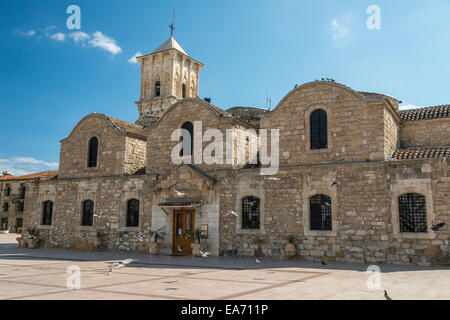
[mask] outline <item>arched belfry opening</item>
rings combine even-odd
[[[154,121],[154,117],[159,117],[174,103],[179,99],[188,98],[195,98],[198,96],[199,80],[199,74],[204,65],[200,62],[189,56],[179,43],[174,39],[174,25],[171,25],[171,37],[167,40],[151,53],[136,58],[141,66],[141,88],[140,99],[136,103],[139,110],[139,119],[136,123],[144,125],[149,121]],[[159,75],[165,76],[159,79]]]

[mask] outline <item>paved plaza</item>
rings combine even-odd
[[[381,289],[370,290],[367,286],[367,281],[371,274],[366,272],[368,265],[331,263],[325,266],[320,263],[295,260],[287,261],[264,259],[259,263],[253,258],[212,257],[206,258],[159,256],[121,252],[85,252],[68,250],[32,249],[18,249],[14,234],[0,234],[0,299],[43,299],[47,300],[74,299],[104,300],[148,299],[233,300],[274,299],[278,300],[331,299],[384,299],[385,288],[393,300],[408,299],[450,299],[450,267],[423,267],[392,265],[378,265],[381,269]],[[71,275],[67,270],[70,265],[80,267],[80,289],[68,289],[67,280]],[[125,260],[133,257],[133,262],[126,267],[115,269],[108,275],[108,262]]]

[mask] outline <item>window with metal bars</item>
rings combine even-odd
[[[315,231],[332,231],[332,220],[331,197],[324,195],[316,195],[310,198],[310,230]]]
[[[17,204],[17,211],[19,212],[23,212],[24,210],[24,201],[18,201]]]
[[[83,202],[83,209],[82,222],[82,226],[93,226],[94,205],[94,202],[90,200],[87,200]]]
[[[260,199],[254,196],[250,196],[242,199],[242,229],[260,229]]]
[[[128,201],[127,210],[127,227],[138,227],[139,225],[139,200],[133,199],[132,199]]]
[[[310,117],[310,123],[311,145],[311,150],[320,149],[325,149],[328,147],[327,138],[327,115],[325,111],[321,109],[318,109],[313,112]]]
[[[402,195],[398,198],[399,206],[400,232],[405,233],[426,233],[427,231],[426,201],[426,199],[424,195],[413,193],[412,193]]]
[[[93,168],[97,167],[98,149],[98,139],[95,137],[94,137],[89,140],[88,165],[89,168]]]
[[[53,206],[53,202],[51,201],[45,201],[43,204],[43,212],[42,225],[52,225]]]

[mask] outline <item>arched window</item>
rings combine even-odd
[[[88,163],[88,166],[89,168],[93,168],[97,167],[98,149],[98,139],[95,137],[94,137],[89,140]]]
[[[194,146],[194,128],[192,123],[191,122],[187,122],[182,125],[182,129],[186,130],[183,134],[183,140],[182,149],[180,152],[180,156],[188,156],[192,155],[192,153]]]
[[[155,86],[155,97],[159,97],[161,94],[161,86],[160,81],[156,81]]]
[[[182,98],[186,98],[186,86],[183,82],[182,87]]]
[[[242,199],[242,229],[260,229],[260,199],[254,196],[250,196]]]
[[[400,195],[399,200],[398,198],[399,204],[400,231],[400,232],[423,233],[427,232],[426,202],[425,196],[420,194],[412,193]]]
[[[87,200],[83,202],[83,207],[82,222],[82,226],[93,226],[94,205],[94,202],[90,200]]]
[[[128,201],[127,212],[127,222],[126,226],[129,227],[138,227],[139,225],[139,200],[133,199],[132,199]]]
[[[310,231],[332,231],[332,220],[331,197],[324,195],[316,195],[310,198]]]
[[[312,150],[317,149],[325,149],[328,147],[327,136],[327,113],[323,110],[319,109],[314,111],[311,115],[310,120],[311,148]]]
[[[52,225],[53,204],[53,202],[51,201],[45,201],[43,205],[43,212],[42,225]]]

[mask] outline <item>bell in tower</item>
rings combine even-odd
[[[154,121],[156,117],[160,117],[169,107],[179,99],[188,98],[195,98],[198,96],[199,74],[203,66],[203,64],[188,56],[188,55],[173,37],[173,32],[174,28],[172,23],[171,28],[172,33],[171,37],[153,52],[143,56],[137,57],[141,68],[141,79],[140,100],[136,102],[139,110],[139,119],[136,123],[140,124],[145,126]]]

